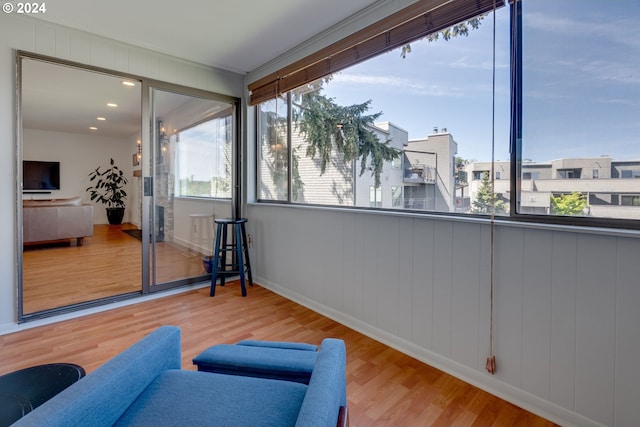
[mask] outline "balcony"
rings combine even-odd
[[[436,169],[432,167],[424,165],[413,165],[410,167],[405,169],[404,174],[403,181],[404,183],[419,184],[436,184]]]

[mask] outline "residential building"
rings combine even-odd
[[[609,155],[595,158],[570,158],[558,159],[547,162],[539,162],[527,161],[522,164],[522,174],[519,209],[521,213],[552,215],[551,198],[576,192],[586,195],[586,205],[583,215],[604,218],[640,219],[640,186],[634,179],[640,177],[640,160],[613,160]],[[492,167],[490,162],[474,162],[467,166],[471,179],[469,189],[472,206],[477,195],[484,176],[490,176],[493,169],[495,177],[493,184],[497,198],[509,202],[511,198],[511,170],[509,161],[496,161]]]
[[[433,134],[423,138],[410,140],[404,150],[405,168],[404,182],[405,208],[445,212],[453,212],[455,208],[455,156],[457,152],[457,144],[445,127],[440,132],[436,127]]]

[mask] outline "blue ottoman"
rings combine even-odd
[[[281,342],[250,340],[243,340],[234,345],[226,344],[215,345],[207,349],[193,359],[193,363],[197,366],[199,371],[275,379],[291,381],[308,384],[317,356],[317,346],[304,343]]]

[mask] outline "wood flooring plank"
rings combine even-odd
[[[218,289],[214,298],[210,298],[207,287],[61,322],[0,336],[0,374],[43,363],[70,362],[83,366],[89,373],[161,325],[168,324],[179,326],[182,332],[182,365],[184,369],[195,370],[191,359],[209,346],[221,343],[232,343],[242,339],[297,341],[319,344],[325,336],[344,339],[347,349],[347,383],[350,425],[354,427],[377,426],[439,426],[444,425],[499,426],[515,425],[552,426],[549,422],[382,344],[263,288],[257,284],[248,290],[247,298],[241,298],[238,284],[233,282]]]

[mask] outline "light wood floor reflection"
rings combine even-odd
[[[94,225],[94,236],[85,238],[83,246],[75,246],[65,242],[41,245],[27,245],[23,252],[23,310],[25,314],[126,293],[141,291],[142,281],[142,267],[141,242],[123,231],[137,228],[129,223],[117,226],[109,225]],[[156,249],[157,265],[157,283],[163,283],[204,274],[204,270],[200,254],[169,242],[159,242]]]
[[[347,352],[347,394],[351,427],[387,426],[553,426],[550,422],[436,369],[257,285],[249,288],[247,297],[242,297],[237,283],[230,283],[223,287],[219,287],[214,298],[209,298],[209,288],[194,290],[18,332],[0,336],[0,374],[39,364],[62,362],[76,363],[84,367],[89,374],[101,365],[159,326],[167,324],[179,326],[182,332],[182,367],[193,371],[192,358],[213,344],[232,343],[242,339],[293,341],[320,344],[324,337],[335,337],[345,340]]]

